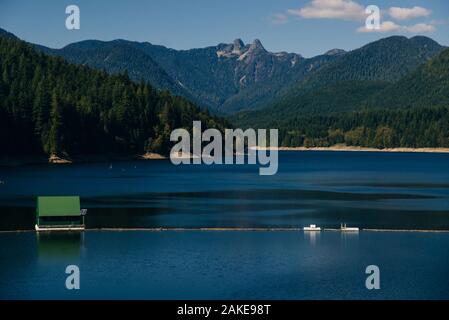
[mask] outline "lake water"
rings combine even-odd
[[[438,229],[449,229],[449,154],[333,152],[280,152],[278,175],[259,177],[257,165],[213,166],[173,166],[170,161],[138,161],[109,163],[79,164],[67,166],[57,166],[43,165],[0,169],[0,230],[17,229],[33,229],[35,221],[35,198],[39,195],[80,195],[82,208],[89,208],[86,222],[88,227],[297,227],[315,223],[325,227],[337,227],[343,222],[365,228]]]
[[[277,299],[318,299],[449,298],[449,233],[387,232],[362,231],[357,234],[342,234],[338,232],[324,232],[314,235],[301,232],[229,232],[170,231],[164,232],[130,231],[122,232],[88,231],[82,234],[37,235],[33,232],[15,233],[0,233],[0,298],[74,298]],[[174,166],[168,161],[141,161],[54,166],[40,165],[0,169],[0,230],[33,230],[35,215],[35,197],[39,195],[81,195],[82,208],[88,208],[87,228],[116,227],[128,228],[161,227],[300,227],[314,223],[324,227],[338,227],[342,222],[363,228],[408,229],[449,229],[449,154],[329,152],[280,152],[278,175],[272,176],[258,176],[258,166]],[[69,264],[79,265],[81,272],[81,291],[65,290],[65,267]],[[378,265],[381,271],[381,290],[370,291],[365,288],[365,267],[372,264]]]
[[[116,232],[87,231],[81,236],[58,234],[37,237],[34,232],[0,234],[0,298],[65,299],[115,298],[126,299],[366,299],[449,299],[449,234],[361,232],[357,234],[342,234],[338,232],[325,232],[313,235],[300,232],[226,232],[176,231],[158,232],[138,231]],[[373,263],[380,268],[380,290],[369,291],[365,286],[365,268]],[[73,264],[80,267],[80,290],[66,290],[65,285],[65,267]]]

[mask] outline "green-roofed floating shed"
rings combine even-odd
[[[36,222],[35,229],[38,231],[69,231],[84,230],[84,215],[86,210],[80,210],[80,198],[77,196],[46,196],[37,198]]]

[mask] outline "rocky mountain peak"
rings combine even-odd
[[[220,49],[216,52],[218,57],[234,58],[238,58],[238,60],[243,60],[247,57],[262,53],[267,53],[267,52],[259,39],[254,40],[251,45],[247,45],[240,39],[235,39],[232,44],[221,44],[217,47]]]
[[[261,42],[259,39],[255,39],[251,45],[250,46],[249,50],[253,50],[251,51],[257,50],[261,50],[266,51]]]
[[[239,39],[235,39],[233,43],[234,49],[234,50],[238,50],[240,51],[244,48],[245,44],[244,43],[241,39],[237,38]]]

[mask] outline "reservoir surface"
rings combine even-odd
[[[280,152],[278,175],[260,177],[257,165],[212,166],[200,165],[173,166],[170,161],[138,161],[65,165],[61,166],[41,165],[0,168],[0,231],[34,230],[36,196],[53,195],[80,195],[82,208],[87,208],[86,225],[89,230],[81,234],[37,234],[33,232],[0,232],[0,298],[19,298],[216,299],[425,299],[434,298],[449,299],[449,232],[380,232],[362,231],[352,234],[329,231],[313,234],[296,231],[162,231],[100,231],[92,229],[108,228],[298,228],[311,224],[327,228],[338,228],[340,223],[370,229],[449,230],[449,154],[341,152]],[[72,264],[79,266],[81,275],[81,290],[65,289],[65,267]],[[367,290],[365,269],[368,265],[377,265],[381,273],[381,290]]]

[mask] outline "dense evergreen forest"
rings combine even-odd
[[[394,83],[366,81],[345,81],[332,84],[313,90],[307,91],[293,99],[282,101],[276,106],[259,111],[241,113],[233,117],[232,122],[241,127],[280,128],[280,145],[289,147],[304,146],[310,147],[319,146],[329,146],[342,143],[349,145],[383,148],[394,147],[449,147],[449,49],[445,49],[435,57]]]
[[[352,146],[358,146],[380,148],[407,147],[411,148],[440,147],[449,147],[449,107],[432,107],[430,108],[420,108],[389,110],[381,109],[347,113],[337,115],[306,117],[295,118],[281,127],[280,132],[280,142],[282,146],[293,147],[303,146],[308,147],[326,147],[338,144],[344,144]]]
[[[142,82],[138,83],[132,82],[127,74],[113,75],[84,66],[70,64],[61,58],[51,57],[39,52],[23,41],[6,37],[0,37],[0,151],[2,155],[63,154],[73,155],[115,153],[134,154],[148,151],[166,154],[171,146],[169,139],[171,131],[175,128],[191,128],[193,120],[201,120],[204,127],[224,128],[225,124],[223,120],[212,117],[205,111],[199,109],[184,98],[172,96],[167,92],[155,90],[150,84]]]

